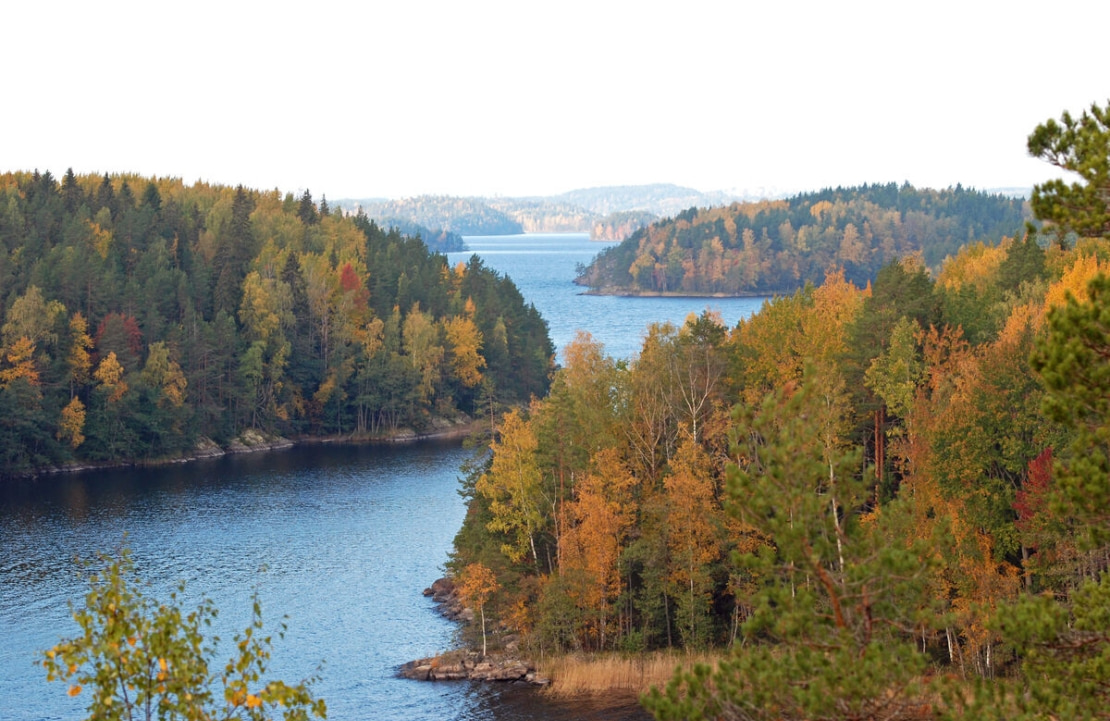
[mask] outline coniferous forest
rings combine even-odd
[[[1078,183],[1055,181],[1036,187],[1030,204],[1043,225],[1001,240],[973,238],[932,273],[915,253],[890,260],[867,285],[834,268],[820,282],[767,301],[759,313],[729,329],[710,314],[649,328],[637,359],[617,362],[585,333],[568,348],[547,397],[504,416],[487,460],[475,464],[463,486],[470,507],[451,564],[464,592],[534,653],[718,649],[720,661],[677,672],[671,685],[644,698],[659,719],[1106,719],[1110,695],[1110,109],[1045,122],[1029,137],[1029,153],[1079,175]]]
[[[155,460],[187,455],[201,443],[228,444],[249,429],[287,437],[335,436],[388,437],[403,428],[419,431],[505,403],[519,403],[547,390],[554,354],[545,323],[510,281],[476,260],[452,269],[420,240],[379,227],[364,216],[343,216],[306,192],[301,196],[127,175],[77,176],[70,171],[59,181],[47,173],[8,173],[0,179],[0,469],[8,474],[67,463]]]

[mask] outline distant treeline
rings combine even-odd
[[[391,224],[397,219],[407,219],[426,228],[439,228],[461,235],[506,235],[523,233],[524,229],[520,222],[503,212],[492,207],[481,199],[440,196],[420,196],[401,200],[371,201],[355,201],[366,215],[372,218],[387,218]]]
[[[415,238],[420,238],[431,251],[443,253],[458,252],[467,250],[465,242],[461,235],[453,231],[440,229],[431,229],[405,218],[384,218],[380,219],[372,218],[375,224],[384,229],[391,230],[395,229],[403,235]]]
[[[128,175],[78,176],[69,171],[59,184],[49,173],[0,174],[0,468],[4,474],[67,461],[112,461],[169,457],[190,451],[203,436],[224,444],[250,428],[283,435],[387,435],[403,427],[420,430],[435,422],[503,402],[515,403],[546,391],[554,353],[545,322],[511,282],[475,259],[454,269],[418,240],[382,228],[362,215],[344,217],[305,193],[300,196]]]
[[[418,196],[400,200],[354,199],[338,201],[347,210],[358,208],[386,228],[398,224],[404,231],[408,222],[415,227],[440,228],[462,235],[505,235],[509,234],[589,232],[594,239],[621,240],[653,220],[676,213],[690,206],[724,205],[738,199],[723,193],[706,193],[669,183],[632,186],[611,186],[576,190],[554,196],[530,197],[476,197]]]
[[[843,268],[847,279],[862,286],[874,279],[881,267],[907,254],[920,253],[927,266],[937,268],[942,260],[973,240],[997,242],[1005,235],[1020,231],[1028,216],[1021,199],[957,188],[937,191],[892,184],[826,190],[798,195],[786,200],[734,203],[726,207],[692,208],[637,231],[618,246],[606,249],[580,276],[577,282],[603,292],[756,295],[791,292],[808,282],[819,283],[831,268]]]

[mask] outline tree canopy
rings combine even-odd
[[[60,185],[49,173],[0,174],[0,407],[19,411],[0,423],[1,475],[70,462],[158,459],[187,454],[205,437],[225,445],[249,428],[285,436],[388,436],[406,428],[418,431],[477,412],[480,398],[518,404],[546,391],[555,356],[545,322],[510,280],[474,259],[453,269],[419,239],[382,228],[362,215],[347,216],[316,203],[308,191],[299,196],[131,175],[80,176],[68,171]]]

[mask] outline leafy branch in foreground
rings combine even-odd
[[[299,721],[313,717],[326,718],[326,702],[311,695],[312,678],[292,686],[278,680],[264,680],[271,654],[271,636],[263,634],[260,599],[255,594],[251,624],[234,638],[237,652],[221,669],[214,661],[218,636],[205,637],[205,632],[219,612],[209,599],[203,599],[193,612],[183,610],[178,594],[185,590],[182,583],[165,604],[143,594],[130,553],[125,548],[118,558],[101,557],[105,568],[91,574],[84,607],[72,611],[81,633],[42,653],[48,680],[69,681],[69,696],[89,693],[88,718],[107,721],[145,719],[203,721],[260,720],[274,718],[279,711],[287,721]]]

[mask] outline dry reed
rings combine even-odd
[[[546,692],[556,696],[575,696],[597,694],[629,694],[634,696],[646,692],[653,686],[663,687],[672,677],[677,666],[689,667],[696,663],[715,664],[722,654],[691,654],[679,652],[658,652],[651,654],[628,656],[609,654],[585,655],[567,655],[547,658],[540,666],[539,673],[552,681]]]

